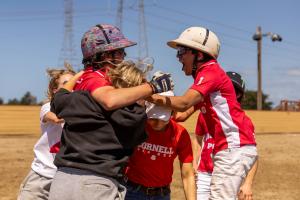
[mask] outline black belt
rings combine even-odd
[[[137,183],[135,183],[129,180],[127,180],[126,184],[136,189],[137,191],[141,190],[142,191],[147,195],[152,196],[156,196],[158,195],[165,196],[169,194],[170,194],[170,187],[169,185],[161,187],[148,187],[141,185]]]

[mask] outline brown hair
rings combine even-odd
[[[125,88],[132,87],[140,85],[144,82],[146,82],[145,75],[145,74],[141,69],[137,68],[135,64],[131,61],[123,61],[123,62],[119,64],[114,68],[110,68],[107,74],[112,84],[115,88]]]
[[[47,95],[47,97],[49,101],[52,100],[53,96],[54,96],[54,92],[53,91],[58,88],[58,79],[63,75],[68,74],[75,75],[75,72],[72,67],[69,63],[65,63],[64,65],[65,69],[56,69],[50,68],[52,69],[47,69],[47,73],[50,79],[48,86]]]

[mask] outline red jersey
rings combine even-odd
[[[136,148],[133,154],[130,158],[126,173],[129,180],[147,187],[160,187],[168,185],[172,182],[173,166],[174,160],[178,154],[178,157],[181,163],[192,163],[193,157],[191,142],[190,137],[186,129],[171,119],[165,131],[159,132],[154,130],[147,124],[146,131],[148,135],[148,139],[143,143]]]
[[[212,137],[207,129],[206,123],[202,114],[200,112],[199,114],[197,124],[195,132],[196,135],[203,136],[201,152],[200,161],[198,162],[198,166],[197,170],[203,172],[212,173],[213,169],[213,161],[212,157],[214,146],[214,141]]]
[[[212,173],[213,171],[213,162],[212,155],[214,147],[214,140],[207,129],[206,123],[204,119],[202,114],[200,112],[198,119],[198,126],[196,127],[195,134],[200,136],[204,136],[203,140],[202,145],[201,155],[197,170],[203,172]],[[245,116],[245,120],[248,121],[247,123],[251,124],[251,129],[253,133],[254,131],[254,127],[249,117],[247,116]]]
[[[83,74],[77,82],[74,88],[74,90],[86,90],[90,92],[90,93],[92,92],[96,89],[105,86],[110,86],[111,84],[106,76],[106,72],[107,70],[106,68],[102,68],[98,70],[94,71],[91,67],[85,70]]]
[[[200,66],[196,74],[196,77],[192,86],[191,89],[195,90],[202,94],[204,98],[204,102],[199,102],[196,107],[200,108],[206,123],[207,127],[215,141],[214,154],[224,149],[231,148],[237,148],[246,145],[256,145],[253,130],[251,129],[252,123],[246,119],[245,114],[237,100],[233,85],[230,79],[215,60],[211,60]]]

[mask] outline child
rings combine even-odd
[[[204,119],[202,114],[200,112],[198,119],[198,125],[195,132],[198,143],[201,145],[201,156],[197,168],[197,200],[208,200],[210,193],[210,186],[213,169],[213,162],[212,157],[214,146],[214,140],[208,130]],[[245,199],[252,200],[252,184],[257,167],[257,160],[246,177],[245,180],[240,188],[238,196],[240,200]],[[235,89],[236,97],[240,104],[242,100],[244,95],[245,90],[245,86],[244,82],[242,78],[238,73],[234,72],[227,72],[227,74],[230,78],[232,82]],[[253,134],[254,132],[254,126],[251,127]],[[246,115],[245,117],[250,120]],[[253,124],[251,121],[249,123]]]
[[[127,165],[128,157],[133,153],[133,148],[145,140],[147,136],[145,132],[146,113],[144,107],[136,103],[120,109],[109,111],[105,110],[102,105],[96,102],[88,91],[79,90],[79,91],[70,92],[75,84],[75,81],[71,80],[64,88],[58,91],[53,100],[51,105],[53,110],[57,115],[65,120],[65,125],[63,129],[60,150],[56,157],[54,162],[58,169],[52,184],[49,199],[52,200],[76,200],[87,199],[91,200],[95,199],[124,199],[126,190],[121,183],[123,179],[123,168]],[[127,88],[140,85],[145,82],[144,73],[135,66],[132,62],[125,61],[108,70],[107,74],[111,82],[115,88]]]
[[[173,83],[170,77],[170,74],[159,73],[157,78],[135,87],[125,88],[114,88],[106,78],[106,74],[108,70],[123,61],[126,54],[125,49],[136,44],[125,37],[118,27],[108,24],[97,24],[84,33],[81,42],[81,47],[83,56],[84,72],[80,80],[75,86],[74,90],[82,90],[89,91],[92,97],[107,110],[113,110],[132,104],[138,100],[149,96],[155,93],[159,93],[173,89]]]
[[[44,199],[48,199],[48,196],[52,180],[57,170],[56,166],[53,163],[56,151],[55,150],[55,146],[60,140],[62,129],[63,124],[64,120],[57,117],[54,113],[50,111],[50,102],[53,98],[54,94],[76,73],[70,68],[72,67],[66,65],[66,69],[48,69],[47,72],[50,78],[48,89],[48,97],[47,102],[41,107],[40,116],[40,123],[42,135],[34,147],[34,159],[31,165],[31,170],[22,183],[20,187],[20,191],[18,196],[18,200],[28,200],[30,199],[35,200]]]
[[[147,122],[146,131],[148,135],[148,139],[136,148],[133,155],[130,158],[126,173],[128,179],[126,185],[127,189],[126,200],[140,200],[144,199],[163,200],[170,200],[170,185],[172,181],[173,167],[174,158],[179,157],[181,172],[185,195],[188,200],[195,199],[195,185],[194,174],[192,164],[193,159],[191,143],[189,135],[185,128],[178,124],[170,118],[172,110],[171,109],[155,105],[151,103],[146,103],[147,108],[146,111],[148,119]],[[173,92],[169,91],[160,95],[173,96]]]
[[[200,109],[202,113],[209,131],[214,139],[214,170],[212,176],[210,200],[219,199],[236,199],[238,191],[243,179],[255,162],[257,158],[257,152],[255,139],[252,130],[252,123],[245,117],[245,113],[237,101],[233,86],[230,79],[226,74],[219,64],[217,60],[220,48],[220,43],[218,38],[214,32],[202,27],[190,27],[182,32],[178,38],[167,43],[171,47],[177,49],[177,56],[182,65],[182,69],[187,76],[192,76],[194,80],[193,84],[182,96],[168,97],[157,95],[153,95],[146,100],[159,105],[166,106],[174,110],[183,112],[194,106]]]

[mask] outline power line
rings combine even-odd
[[[230,25],[218,22],[219,21],[216,21],[201,17],[193,15],[189,14],[191,13],[187,13],[177,10],[173,9],[169,7],[167,8],[168,7],[159,6],[155,5],[156,7],[164,10],[170,12],[172,12],[172,14],[176,13],[182,15],[186,17],[187,16],[198,19],[202,19],[202,20],[207,22],[213,24],[219,25],[224,27],[227,28],[241,32],[251,34],[252,36],[253,32],[245,29],[243,29]],[[292,46],[296,46],[300,47],[300,44],[298,44],[294,42],[289,41],[285,39],[284,38],[285,43]]]

